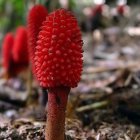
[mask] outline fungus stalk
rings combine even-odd
[[[71,88],[65,87],[55,87],[57,88],[52,88],[48,89],[48,104],[47,108],[48,112],[47,118],[46,133],[45,132],[46,136],[46,140],[64,140],[65,124],[65,114],[67,102],[68,96],[70,89]]]

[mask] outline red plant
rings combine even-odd
[[[5,69],[5,71],[9,78],[11,77],[15,77],[20,72],[24,69],[27,68],[29,61],[28,56],[27,39],[27,33],[26,28],[21,26],[22,27],[18,27],[16,32],[15,39],[11,33],[8,33],[5,37],[2,48],[3,50],[2,54],[3,58],[3,65]]]
[[[41,86],[44,87],[53,87],[62,85],[66,86],[75,87],[80,80],[80,78],[82,67],[82,50],[81,48],[82,44],[81,37],[81,33],[76,20],[74,16],[69,12],[63,9],[54,12],[48,16],[46,20],[43,24],[42,29],[39,34],[37,44],[35,55],[35,61],[36,75]]]
[[[41,31],[39,32],[37,40],[36,39],[37,44],[34,50],[36,50],[30,53],[31,56],[33,52],[34,58],[32,61],[34,64],[34,74],[39,82],[41,87],[48,89],[48,114],[47,119],[46,136],[46,140],[64,140],[65,113],[68,95],[71,87],[76,87],[80,79],[82,68],[82,46],[81,33],[76,19],[71,12],[63,9],[60,9],[48,15],[46,19],[41,27]]]
[[[12,51],[12,57],[13,61],[11,61],[11,67],[10,71],[12,72],[12,76],[15,76],[22,71],[28,67],[29,61],[28,49],[27,38],[27,31],[26,27],[22,26],[19,26],[16,30],[15,39]]]
[[[7,73],[8,71],[9,73],[9,68],[11,67],[12,53],[12,51],[11,51],[13,47],[14,41],[14,37],[12,33],[7,33],[4,38],[2,46],[2,53],[3,63],[2,61],[3,66]]]
[[[29,50],[31,61],[33,60],[34,56],[35,49],[36,45],[36,42],[38,34],[41,29],[40,28],[42,24],[42,22],[47,18],[45,17],[49,14],[48,13],[45,7],[41,5],[37,5],[33,7],[30,11],[28,17],[28,39],[29,37],[28,42],[29,48],[28,48]],[[32,70],[34,68],[33,63],[32,61]]]
[[[29,59],[28,60],[28,55],[27,40],[27,31],[25,27],[21,26],[17,28],[15,36],[15,40],[12,52],[13,54],[13,58],[15,62],[16,63],[26,65],[28,65]]]

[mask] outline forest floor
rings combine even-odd
[[[110,30],[106,30],[104,34],[107,34],[104,39],[96,37],[93,38],[91,33],[87,33],[83,35],[84,43],[84,68],[82,76],[82,79],[77,88],[71,90],[67,109],[66,120],[65,132],[67,140],[140,140],[140,64],[140,40],[136,37],[131,37],[126,34],[121,34],[118,28],[110,28]],[[27,98],[23,96],[26,93],[9,93],[14,95],[7,95],[5,99],[4,96],[6,95],[0,94],[0,140],[44,140],[44,133],[45,123],[46,117],[44,107],[41,107],[35,103],[32,105],[24,106],[24,100]],[[12,101],[13,96],[19,96],[18,98],[16,97],[16,102]],[[21,101],[17,101],[22,99],[19,97],[22,96],[23,104],[21,104]],[[8,96],[12,96],[11,100]]]

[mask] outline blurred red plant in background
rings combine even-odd
[[[2,47],[3,66],[4,68],[5,73],[3,74],[6,74],[8,78],[17,76],[21,71],[28,67],[29,61],[28,53],[27,40],[27,31],[25,27],[21,26],[17,28],[15,36],[15,38],[12,33],[8,33],[5,35]]]

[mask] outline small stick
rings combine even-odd
[[[80,107],[75,110],[78,112],[82,112],[94,109],[99,108],[100,108],[109,104],[109,101],[100,101],[102,102],[97,102],[92,104]]]
[[[126,63],[118,65],[111,67],[109,67],[105,66],[107,67],[103,67],[99,66],[101,67],[97,67],[91,68],[91,67],[85,70],[84,73],[90,74],[95,73],[99,73],[109,71],[119,70],[120,69],[121,70],[126,69],[130,69],[139,68],[139,62],[130,62],[132,63],[128,63],[124,64]]]

